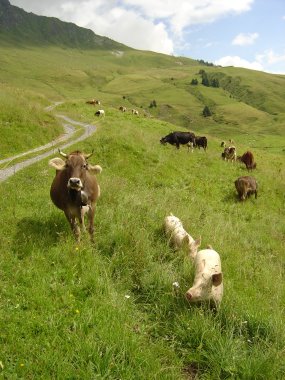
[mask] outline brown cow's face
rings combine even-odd
[[[72,155],[72,154],[67,157],[65,164],[65,170],[69,179],[68,182],[68,188],[79,191],[83,188],[85,182],[86,176],[86,172],[88,169],[88,164],[83,155]]]

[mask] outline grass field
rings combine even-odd
[[[74,240],[64,216],[50,201],[49,189],[54,173],[45,160],[17,173],[0,184],[1,229],[0,304],[0,376],[4,379],[255,379],[273,380],[285,378],[284,276],[285,198],[284,114],[278,111],[274,114],[225,95],[227,90],[198,87],[196,92],[185,90],[185,82],[198,72],[192,61],[186,67],[172,63],[178,58],[170,57],[165,62],[161,56],[127,56],[120,66],[111,56],[96,56],[78,51],[54,49],[48,51],[18,51],[11,49],[0,59],[8,61],[12,68],[2,66],[5,97],[1,97],[1,132],[9,116],[16,134],[17,126],[25,125],[25,133],[10,142],[6,133],[1,141],[4,156],[21,151],[46,141],[61,132],[61,128],[53,114],[57,112],[85,122],[97,124],[97,133],[72,148],[90,152],[94,147],[94,155],[89,162],[102,165],[103,171],[98,178],[102,193],[98,203],[95,219],[96,241],[93,246],[86,235],[79,245]],[[170,212],[179,217],[187,230],[194,238],[202,236],[202,248],[210,244],[220,253],[224,278],[224,297],[220,308],[216,313],[205,306],[191,306],[183,296],[193,283],[194,273],[190,260],[182,251],[174,252],[168,245],[162,229],[163,219]],[[229,138],[234,138],[239,155],[251,148],[257,163],[257,170],[252,173],[260,184],[258,198],[239,203],[233,180],[248,173],[243,166],[221,161],[220,141]],[[189,154],[184,146],[180,150],[159,144],[160,138],[175,129],[182,129],[189,120],[191,130],[208,137],[209,147],[207,152],[196,150]],[[100,97],[107,116],[99,121],[94,115],[94,109],[84,103],[90,97]],[[284,84],[284,77],[269,76],[268,88],[278,92],[265,105],[274,102],[277,110],[283,100],[274,81]],[[199,113],[208,98],[215,104],[217,121],[202,117]],[[125,102],[129,108],[136,106],[140,112],[139,117],[119,112],[117,107]],[[45,106],[56,100],[65,100],[52,114],[43,111]],[[227,68],[227,75],[250,76],[248,72]],[[19,65],[29,52],[31,68]],[[149,102],[154,99],[159,103],[157,109],[148,109]],[[62,76],[62,64],[66,59],[68,75]],[[172,283],[179,281],[180,289],[174,292]],[[32,136],[30,145],[23,140],[25,135]],[[259,74],[253,71],[250,80],[254,82]],[[47,132],[44,136],[40,125],[47,125]],[[151,75],[155,78],[155,87],[151,88]],[[142,84],[145,69],[146,89]],[[15,102],[15,91],[21,101]]]

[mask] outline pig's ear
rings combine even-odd
[[[219,273],[213,274],[212,277],[212,282],[214,286],[219,286],[222,282],[223,276],[221,272]]]
[[[190,243],[190,238],[188,234],[186,235],[185,235],[182,241],[182,245],[184,246],[188,246]]]

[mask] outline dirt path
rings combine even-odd
[[[59,147],[63,149],[78,142],[83,140],[92,135],[96,131],[96,126],[90,124],[86,124],[73,120],[66,116],[60,114],[56,114],[56,117],[61,118],[65,133],[63,135],[49,143],[31,150],[25,152],[2,160],[0,160],[0,164],[9,163],[18,158],[34,152],[39,152],[46,149],[53,148],[45,152],[32,158],[24,160],[16,164],[0,170],[0,182],[4,181],[9,177],[13,175],[18,171],[55,153],[58,149],[58,147],[54,147],[59,143],[65,141],[71,138],[76,130],[74,126],[76,125],[84,128],[84,133],[79,137],[64,144]],[[58,102],[46,108],[47,111],[52,111],[57,105],[63,102]]]

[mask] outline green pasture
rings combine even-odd
[[[57,48],[13,47],[2,45],[0,49],[1,92],[0,97],[0,160],[44,144],[59,136],[63,130],[56,113],[97,126],[95,134],[66,151],[78,149],[88,153],[94,149],[94,156],[88,160],[104,168],[98,179],[101,189],[95,217],[96,240],[93,245],[85,234],[80,243],[76,243],[62,212],[53,206],[48,192],[54,173],[46,159],[18,172],[0,184],[0,247],[0,379],[176,379],[206,379],[281,380],[285,378],[284,276],[285,196],[284,76],[277,76],[241,69],[199,66],[194,60],[131,50],[122,55],[107,51],[93,51]],[[164,217],[171,212],[181,219],[186,230],[195,238],[201,236],[203,249],[209,244],[221,255],[225,293],[220,309],[215,312],[206,305],[189,305],[184,295],[193,282],[194,269],[189,259],[182,251],[174,252],[168,245],[162,228]],[[196,149],[193,154],[158,141],[172,130],[189,130],[208,137],[208,152]],[[250,148],[257,162],[257,169],[249,174],[243,164],[221,161],[221,140],[234,139],[239,156]],[[238,201],[234,183],[237,177],[250,174],[256,178],[259,186],[258,198],[251,197],[244,202]],[[201,68],[212,73],[223,73],[224,88],[191,87],[192,77],[200,78],[198,73]],[[213,106],[214,116],[205,119],[201,114],[205,105]],[[85,103],[89,98],[99,98],[102,103],[98,108]],[[97,118],[94,114],[99,107],[105,110],[106,118]],[[44,108],[56,101],[64,101],[50,112]],[[139,117],[130,114],[131,107],[139,110]],[[128,107],[127,113],[118,110],[120,104]],[[176,292],[171,284],[177,281],[180,286]],[[158,107],[148,107],[154,99]],[[245,89],[251,89],[252,100]]]
[[[159,139],[173,129],[173,125],[157,120],[120,113],[116,108],[109,108],[104,120],[97,121],[99,130],[82,144],[70,148],[89,152],[94,148],[95,153],[91,161],[103,167],[103,172],[98,178],[102,192],[95,217],[96,243],[92,246],[87,235],[79,245],[75,243],[63,214],[53,206],[49,198],[49,189],[54,173],[46,160],[21,171],[1,184],[1,272],[1,351],[2,375],[6,378],[65,378],[184,379],[188,378],[211,379],[281,379],[285,376],[284,359],[285,330],[283,322],[284,278],[284,155],[260,149],[254,150],[258,168],[253,174],[257,179],[260,187],[258,199],[251,198],[243,203],[238,202],[233,182],[238,176],[248,174],[243,166],[221,161],[220,139],[209,136],[209,148],[207,152],[196,150],[190,154],[183,146],[179,151],[171,146],[160,146]],[[215,313],[206,307],[190,306],[183,295],[193,282],[193,266],[183,252],[173,252],[168,246],[162,228],[163,218],[171,212],[181,218],[185,227],[193,237],[202,236],[202,247],[210,244],[220,253],[224,275],[225,293],[220,310]],[[77,105],[78,114],[89,123],[94,117],[89,107],[80,101],[59,106],[58,111],[74,114]],[[175,293],[171,285],[176,280],[180,285],[179,291]],[[237,145],[240,152],[247,148],[246,141]]]

